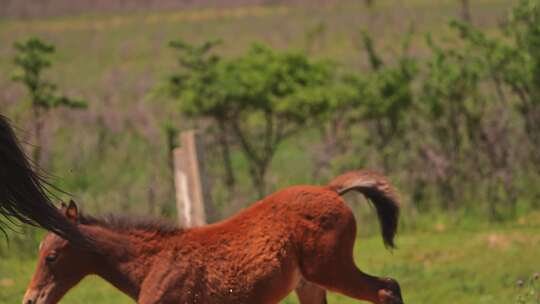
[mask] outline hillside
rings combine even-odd
[[[25,130],[29,130],[30,118],[22,87],[10,81],[10,75],[14,69],[12,62],[14,54],[13,43],[29,36],[39,36],[54,43],[57,48],[53,69],[47,73],[68,94],[77,95],[89,100],[90,106],[88,111],[68,113],[62,110],[54,111],[44,131],[49,141],[46,150],[48,169],[59,178],[56,182],[75,195],[91,210],[135,209],[139,212],[148,208],[157,212],[169,209],[172,205],[163,123],[172,119],[179,127],[191,124],[181,120],[166,98],[156,93],[156,89],[175,68],[174,53],[166,46],[170,40],[179,38],[196,44],[204,39],[221,38],[224,42],[219,51],[228,57],[242,52],[253,42],[263,42],[278,48],[303,48],[306,44],[306,33],[323,25],[324,31],[315,43],[312,51],[316,57],[329,58],[352,69],[366,69],[366,55],[361,51],[359,29],[366,29],[376,37],[376,45],[388,56],[394,55],[399,47],[394,41],[400,41],[413,23],[416,34],[410,50],[418,57],[425,53],[425,32],[446,33],[448,20],[459,15],[459,7],[452,1],[431,1],[417,0],[397,5],[397,1],[380,1],[371,10],[359,1],[345,1],[323,5],[263,6],[254,5],[225,8],[208,8],[127,13],[99,13],[49,18],[11,19],[0,21],[0,69],[5,72],[0,75],[0,107]],[[273,188],[311,180],[311,160],[301,152],[303,148],[292,146],[279,153],[270,174]],[[511,6],[510,1],[495,0],[491,1],[475,1],[472,10],[475,24],[488,30],[494,29]],[[245,204],[253,194],[248,188],[241,192],[248,196],[238,198]],[[292,162],[300,169],[292,173],[284,169]],[[236,162],[242,176],[243,161],[237,157]],[[303,136],[302,145],[309,145],[310,136]],[[23,133],[25,139],[31,135]]]

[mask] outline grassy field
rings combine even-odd
[[[391,253],[385,250],[379,236],[358,239],[355,252],[357,262],[362,269],[370,273],[396,277],[402,285],[405,303],[471,304],[476,303],[515,303],[520,290],[516,286],[517,280],[530,278],[533,273],[540,270],[537,258],[540,254],[540,227],[527,226],[522,218],[521,222],[510,226],[477,230],[447,229],[442,225],[436,225],[431,232],[415,233],[407,233],[398,237],[398,249]],[[0,303],[15,303],[19,302],[32,274],[35,260],[31,258],[20,259],[13,256],[9,258],[0,259]],[[132,303],[129,299],[97,277],[87,278],[66,296],[62,303]],[[356,302],[332,293],[329,298],[330,303],[354,303]],[[293,295],[282,303],[297,303]]]
[[[149,212],[148,196],[154,197],[158,207],[156,212],[161,212],[173,203],[167,164],[166,141],[163,130],[164,121],[172,121],[180,128],[191,126],[191,122],[181,119],[168,98],[156,94],[156,89],[176,67],[174,53],[167,45],[169,41],[180,38],[193,43],[215,38],[222,38],[224,43],[219,49],[220,54],[231,56],[241,53],[253,42],[262,42],[280,48],[305,48],[307,32],[322,25],[324,30],[311,47],[312,55],[331,59],[352,69],[366,68],[366,55],[361,50],[360,29],[367,29],[374,35],[376,44],[388,57],[398,52],[399,42],[413,23],[416,34],[410,51],[419,57],[426,52],[425,33],[430,32],[445,35],[449,19],[459,17],[459,6],[455,0],[436,1],[416,0],[396,5],[397,1],[385,0],[368,10],[362,1],[340,1],[326,5],[268,6],[250,6],[221,9],[207,8],[159,12],[148,11],[135,13],[101,13],[30,19],[0,18],[0,109],[25,130],[31,130],[32,120],[22,87],[9,79],[13,70],[14,42],[32,36],[38,36],[55,44],[57,48],[53,67],[47,74],[66,94],[83,97],[89,101],[89,110],[69,113],[60,109],[51,113],[44,131],[47,144],[43,147],[48,171],[61,178],[54,182],[73,194],[91,211],[131,210],[137,212]],[[269,174],[272,189],[295,183],[314,182],[311,177],[313,165],[306,152],[312,143],[309,137],[302,134],[279,152]],[[503,16],[507,14],[514,1],[500,0],[472,1],[472,10],[475,24],[487,30],[494,29]],[[245,161],[237,159],[234,164],[242,184],[248,185]],[[254,191],[242,185],[240,201],[250,203]],[[290,171],[300,160],[302,168]],[[31,141],[31,134],[23,134],[23,138]],[[219,170],[211,178],[219,179]]]

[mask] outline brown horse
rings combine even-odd
[[[81,236],[75,226],[59,213],[48,197],[47,186],[49,186],[45,180],[37,171],[33,169],[28,159],[22,150],[13,130],[8,121],[4,116],[0,115],[0,231],[4,231],[5,226],[14,218],[24,223],[39,226],[56,233],[74,242],[82,242],[85,238]]]
[[[387,246],[392,246],[398,223],[398,203],[392,187],[384,177],[374,172],[361,171],[348,173],[335,179],[327,186],[296,186],[287,188],[265,198],[231,218],[212,225],[188,229],[182,229],[161,223],[137,220],[115,216],[96,218],[80,214],[73,202],[63,211],[66,217],[76,224],[83,235],[92,239],[93,249],[81,248],[53,234],[48,234],[42,242],[37,269],[23,300],[23,304],[55,303],[86,275],[95,274],[106,280],[141,304],[164,303],[264,303],[277,303],[293,290],[302,278],[325,289],[337,292],[356,299],[383,304],[403,304],[399,284],[393,279],[375,277],[364,273],[356,267],[353,258],[353,247],[356,236],[356,223],[351,211],[345,204],[340,195],[351,190],[359,191],[372,201],[378,213],[384,241]]]

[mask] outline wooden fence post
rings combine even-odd
[[[180,147],[173,150],[174,168],[174,178],[175,182],[177,210],[180,223],[185,227],[201,226],[206,224],[207,220],[206,216],[209,206],[211,206],[210,195],[203,161],[204,159],[199,136],[195,131],[191,130],[180,133]]]

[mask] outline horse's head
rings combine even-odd
[[[38,265],[30,284],[23,298],[23,304],[56,303],[62,298],[64,294],[90,272],[91,257],[89,252],[74,245],[55,234],[50,233],[45,236],[40,245]],[[71,201],[68,206],[62,205],[61,212],[71,221],[77,224],[78,218],[78,209],[75,203]]]

